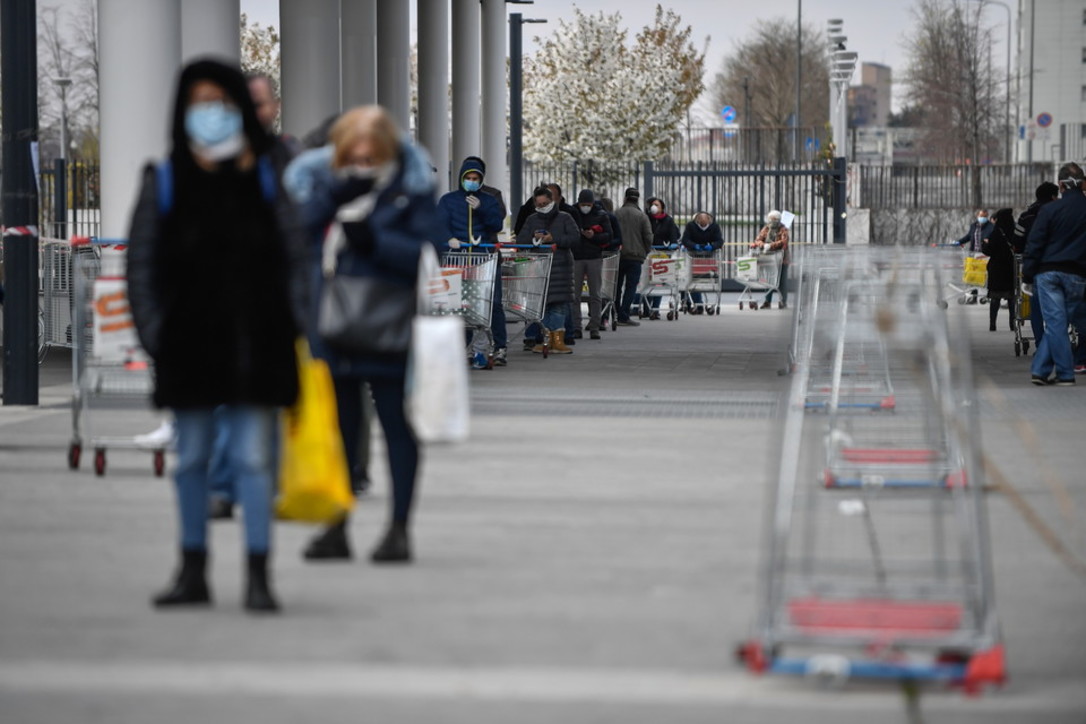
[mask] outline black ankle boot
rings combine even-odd
[[[303,558],[307,560],[350,560],[352,555],[346,534],[347,519],[330,526],[322,533],[311,541],[303,552]]]
[[[152,602],[155,607],[168,607],[184,605],[208,605],[212,602],[206,579],[206,572],[207,554],[206,550],[183,550],[181,554],[181,567],[171,588],[153,598]]]
[[[279,605],[270,589],[268,571],[268,553],[249,553],[248,558],[248,579],[244,605],[247,610],[262,612],[275,612],[279,610]]]
[[[406,524],[394,522],[371,555],[371,560],[376,563],[409,563],[412,559]]]

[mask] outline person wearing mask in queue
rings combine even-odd
[[[782,222],[782,212],[772,209],[765,217],[766,223],[756,237],[750,249],[763,253],[781,253],[780,266],[778,285],[781,295],[780,309],[787,309],[787,274],[790,261],[790,231]],[[771,307],[774,290],[770,289],[767,293],[760,308],[767,309]],[[751,309],[756,308],[752,302]]]
[[[665,203],[657,197],[652,197],[647,200],[647,211],[653,235],[653,246],[668,249],[675,249],[680,238],[680,231],[672,217],[668,214]],[[651,310],[649,320],[659,320],[659,310],[663,297],[659,295],[650,296],[650,304]]]
[[[966,249],[968,253],[982,253],[983,244],[987,241],[994,232],[995,228],[990,222],[987,209],[977,209],[974,220],[965,234],[955,243]],[[967,304],[976,304],[978,300],[977,290],[973,289],[967,299]]]
[[[503,291],[501,273],[495,275],[495,285],[492,312],[491,331],[495,345],[494,366],[506,366],[508,362],[507,346],[508,340],[506,315],[502,303]],[[508,213],[501,190],[485,183],[486,165],[483,159],[477,156],[468,156],[465,160],[477,163],[484,177],[484,181],[480,187],[478,192],[492,196],[497,199],[500,208],[503,228]],[[500,241],[499,237],[500,229],[488,237],[487,243],[496,244]]]
[[[1044,205],[1058,199],[1060,194],[1059,186],[1050,182],[1044,182],[1035,189],[1035,201],[1019,216],[1015,226],[1014,247],[1015,253],[1020,255],[1024,252],[1029,233],[1040,210]],[[1030,311],[1030,322],[1035,348],[1039,346],[1044,334],[1044,325],[1040,305],[1035,299],[1031,298]],[[1016,293],[1024,293],[1019,288]]]
[[[573,351],[565,344],[565,323],[569,308],[574,299],[573,278],[573,258],[570,250],[580,237],[579,230],[571,215],[559,209],[553,191],[546,187],[537,187],[533,193],[536,211],[527,218],[517,238],[517,243],[523,245],[554,245],[554,249],[542,327],[548,333],[550,353],[569,354]],[[546,347],[541,342],[530,347],[532,352],[542,353]],[[531,337],[526,336],[525,342],[526,348]]]
[[[695,256],[710,257],[713,252],[722,248],[723,244],[722,232],[709,213],[703,211],[696,214],[684,229],[680,242],[688,251],[693,252]],[[690,299],[694,314],[702,314],[704,310],[704,301],[702,292],[691,292]]]
[[[290,204],[278,186],[268,155],[273,143],[258,119],[242,73],[236,66],[203,59],[185,66],[178,82],[168,165],[147,166],[128,237],[127,274],[129,304],[140,342],[155,363],[154,404],[172,409],[177,433],[176,491],[180,523],[180,569],[170,587],[152,600],[160,608],[211,604],[212,595],[207,581],[209,470],[217,425],[227,434],[226,464],[243,508],[248,579],[243,600],[248,611],[278,611],[269,576],[273,488],[278,465],[274,442],[280,408],[291,405],[299,393],[294,341],[304,330],[305,302],[304,243]],[[167,172],[173,200],[164,215],[160,203]]]
[[[992,218],[993,232],[982,245],[981,252],[988,257],[987,272],[987,296],[989,300],[990,331],[996,331],[997,316],[1003,299],[1007,301],[1009,329],[1013,332],[1015,328],[1015,319],[1014,258],[1013,245],[1015,222],[1012,208],[998,209]]]
[[[623,204],[615,213],[623,242],[619,263],[618,282],[616,289],[616,302],[618,306],[618,326],[640,326],[639,322],[630,318],[645,260],[652,249],[652,229],[649,219],[642,211],[639,204],[640,195],[638,189],[629,186],[624,193]]]
[[[420,253],[427,243],[439,249],[449,236],[437,207],[433,168],[427,154],[413,145],[381,106],[363,106],[345,112],[330,129],[331,145],[302,153],[288,168],[283,183],[297,205],[309,237],[309,269],[314,282],[310,314],[316,320],[323,281],[322,257],[330,259],[337,269],[350,269],[353,276],[380,278],[401,283],[406,290],[416,288]],[[407,355],[352,352],[333,348],[313,333],[309,339],[314,356],[327,360],[333,378],[341,432],[349,468],[354,468],[359,425],[362,412],[361,392],[363,383],[369,383],[378,419],[384,432],[392,490],[387,528],[369,557],[376,564],[401,564],[414,560],[409,531],[419,460],[419,445],[404,411]],[[302,556],[308,560],[345,560],[353,556],[346,536],[347,518],[333,524],[311,541]]]
[[[580,229],[580,238],[572,250],[574,261],[573,278],[575,297],[572,307],[574,338],[582,338],[581,290],[583,283],[587,280],[589,316],[587,328],[592,340],[599,340],[601,327],[603,250],[610,244],[613,236],[610,219],[590,189],[582,189],[579,194],[574,219]]]
[[[485,167],[477,157],[467,157],[461,165],[459,176],[459,188],[442,196],[437,205],[447,225],[450,249],[456,250],[484,242],[489,243],[495,241],[504,224],[503,208],[495,196],[482,192]],[[478,370],[487,369],[490,365],[487,334],[475,329],[471,335],[472,355],[471,368]],[[495,340],[495,359],[500,352],[503,363],[506,357],[505,340]],[[496,279],[494,295],[500,308],[500,284]]]

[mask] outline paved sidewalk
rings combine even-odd
[[[207,612],[154,612],[147,599],[168,581],[174,562],[175,513],[169,480],[152,478],[149,454],[111,451],[106,477],[66,469],[65,451],[71,432],[67,355],[52,351],[43,368],[42,408],[0,408],[0,722],[5,724],[336,721],[395,722],[905,722],[901,697],[893,687],[851,685],[837,692],[800,680],[753,678],[731,656],[754,620],[764,507],[776,439],[775,405],[789,378],[778,376],[790,317],[780,311],[739,312],[730,303],[722,316],[650,322],[577,343],[573,356],[542,359],[512,341],[509,368],[471,373],[475,414],[470,443],[429,449],[425,456],[416,525],[417,565],[397,570],[372,567],[365,558],[385,519],[387,476],[380,453],[372,470],[376,491],[362,501],[351,526],[357,561],[347,564],[305,564],[298,555],[312,529],[285,523],[276,527],[275,583],[285,611],[276,618],[253,618],[241,612],[241,534],[235,521],[214,524],[212,585],[217,605]],[[922,705],[930,722],[1086,722],[1086,584],[1054,556],[1004,496],[989,496],[999,606],[1007,643],[1011,681],[1002,691],[972,700],[952,691],[925,692]],[[1086,479],[1081,475],[1086,389],[1032,388],[1026,358],[1015,359],[1010,332],[987,333],[987,308],[969,308],[983,389],[998,388],[1006,408],[987,395],[981,405],[984,449],[1038,513],[1085,558]],[[1039,456],[1069,488],[1078,517],[1071,523],[1036,466]],[[126,433],[152,428],[155,417],[138,409],[104,417],[105,427]],[[1039,438],[1035,448],[1024,446],[1018,420],[1028,421]]]

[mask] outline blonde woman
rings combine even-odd
[[[298,205],[302,221],[309,232],[313,295],[310,343],[314,355],[328,361],[334,379],[341,431],[350,469],[355,468],[359,425],[362,417],[361,387],[368,381],[387,445],[392,485],[390,525],[370,557],[374,563],[405,563],[413,559],[408,532],[420,449],[403,410],[407,354],[358,354],[335,348],[316,336],[316,317],[323,279],[322,262],[354,277],[377,277],[402,284],[405,289],[414,289],[422,245],[442,243],[448,235],[437,212],[433,169],[426,155],[407,141],[383,108],[368,105],[345,112],[331,127],[330,145],[301,154],[287,169],[283,182]],[[303,556],[310,560],[349,559],[351,555],[345,520],[330,527],[310,543]]]

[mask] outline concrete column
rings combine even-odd
[[[328,117],[340,111],[340,0],[280,0],[282,126],[285,132],[301,137],[320,125]]]
[[[377,103],[377,0],[341,0],[342,105],[344,109]]]
[[[452,164],[458,168],[465,155],[482,155],[481,140],[480,86],[481,80],[480,68],[481,62],[481,21],[479,0],[452,0],[453,13],[452,20],[453,53],[452,62]]]
[[[501,189],[508,205],[512,203],[509,197],[507,154],[507,135],[506,104],[507,98],[506,59],[507,20],[505,0],[482,0],[482,156],[487,165],[486,181],[488,185]]]
[[[403,130],[408,132],[411,127],[410,68],[410,6],[406,0],[385,1],[377,3],[377,53],[378,57],[377,80],[377,98]]]
[[[211,55],[240,62],[240,0],[185,0],[181,5],[181,45],[182,61],[186,62],[198,56]]]
[[[101,185],[101,237],[121,238],[127,235],[131,212],[138,192],[141,167],[150,160],[163,157],[168,149],[176,85],[181,54],[181,23],[180,0],[157,0],[153,2],[131,2],[127,0],[98,0]]]
[[[449,107],[448,94],[449,0],[417,0],[418,28],[418,141],[429,153],[436,169],[439,191],[445,191],[449,186]]]

